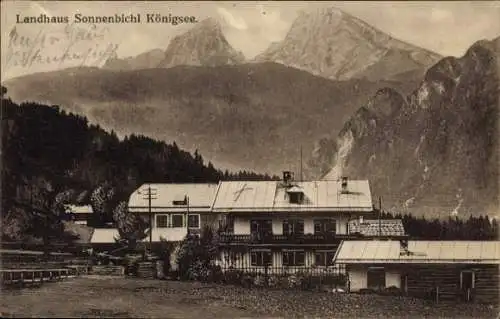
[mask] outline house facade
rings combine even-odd
[[[351,292],[367,289],[372,290],[382,290],[389,287],[400,289],[404,294],[419,297],[431,297],[440,300],[447,299],[497,304],[500,291],[499,283],[500,249],[500,241],[440,241],[354,240],[347,240],[342,242],[335,257],[335,264],[345,266],[349,280],[349,288]]]
[[[368,181],[343,179],[339,181],[294,181],[291,172],[284,172],[282,181],[222,181],[217,184],[144,184],[131,194],[128,205],[130,212],[152,219],[152,228],[151,237],[143,241],[158,242],[162,239],[172,242],[180,242],[190,233],[200,232],[205,226],[209,226],[218,232],[219,243],[221,254],[218,263],[223,270],[234,269],[256,273],[291,273],[315,269],[319,271],[343,269],[342,265],[334,265],[333,260],[338,247],[343,239],[366,237],[384,237],[395,238],[404,237],[404,229],[400,220],[374,220],[372,198]]]
[[[158,242],[162,239],[173,242],[182,241],[188,233],[198,233],[206,225],[215,227],[218,223],[217,215],[213,214],[211,207],[219,184],[211,184],[193,183],[191,184],[144,184],[131,194],[128,205],[129,211],[138,214],[145,219],[150,219],[152,223],[152,232],[151,241]]]
[[[223,221],[223,230],[220,235],[221,251],[220,265],[224,269],[236,269],[254,272],[281,273],[290,273],[314,269],[334,269],[333,258],[342,239],[350,238],[349,221],[372,213],[373,209],[371,195],[368,181],[350,181],[345,178],[341,181],[317,181],[295,182],[289,172],[284,172],[282,181],[237,181],[220,183],[211,211],[220,216]]]

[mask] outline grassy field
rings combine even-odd
[[[450,318],[497,318],[498,309],[486,306],[438,304],[407,298],[347,294],[338,294],[314,292],[250,290],[238,287],[208,284],[134,279],[115,277],[90,277],[70,279],[66,281],[46,284],[39,288],[29,288],[21,290],[2,290],[0,313],[2,317],[110,317],[198,318],[296,318]]]

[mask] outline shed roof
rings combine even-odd
[[[90,242],[92,243],[90,244],[105,244],[114,243],[116,242],[115,238],[118,239],[119,237],[119,233],[117,229],[115,228],[95,228],[93,232]]]
[[[94,244],[112,244],[116,242],[116,239],[119,239],[119,231],[115,228],[95,228],[89,243]],[[187,230],[184,228],[173,229],[171,232],[166,233],[154,228],[151,238],[153,242],[159,242],[163,239],[169,241],[182,241],[187,234]],[[150,237],[148,236],[141,240],[141,242],[149,242]],[[148,234],[150,232],[146,231]]]
[[[346,240],[341,243],[335,258],[335,263],[344,264],[403,263],[432,263],[436,264],[453,263],[488,264],[500,264],[500,241],[408,241],[408,255],[401,248],[400,241],[362,240]]]
[[[90,205],[66,205],[65,207],[67,212],[69,213],[78,214],[92,214],[93,212],[92,206]]]
[[[146,184],[142,185],[135,191],[131,195],[128,203],[130,211],[135,212],[147,212],[149,208],[148,197],[148,190],[147,189],[150,185],[153,200],[151,204],[153,212],[164,212],[165,210],[172,211],[180,210],[185,211],[187,206],[174,204],[174,201],[181,201],[187,196],[189,199],[189,208],[198,211],[210,211],[217,190],[218,184],[200,183],[179,184],[169,183],[163,184]]]

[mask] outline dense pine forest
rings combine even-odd
[[[109,133],[98,126],[90,124],[86,118],[73,114],[69,114],[55,106],[50,106],[27,102],[19,105],[9,99],[7,90],[2,86],[2,231],[4,239],[19,239],[26,235],[37,237],[49,235],[57,237],[62,234],[62,227],[58,222],[61,218],[64,203],[92,204],[94,211],[104,211],[95,223],[96,225],[111,221],[114,207],[128,198],[129,194],[140,185],[147,182],[174,182],[179,183],[202,182],[217,182],[221,180],[270,180],[278,177],[244,171],[233,173],[216,169],[210,162],[206,163],[197,151],[193,154],[182,150],[175,143],[169,144],[139,135],[133,135],[120,140],[114,132]],[[48,224],[49,230],[38,226]]]
[[[498,221],[495,219],[491,219],[487,216],[469,216],[465,218],[451,217],[443,219],[428,219],[422,216],[418,217],[408,214],[382,212],[379,216],[383,219],[401,219],[407,234],[411,239],[432,240],[494,240],[498,239]],[[378,216],[378,211],[375,212]]]

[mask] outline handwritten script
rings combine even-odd
[[[73,66],[97,66],[101,64],[109,58],[115,55],[119,45],[105,40],[110,30],[106,27],[98,27],[94,24],[88,25],[81,27],[74,24],[68,24],[58,31],[46,31],[41,29],[34,35],[20,34],[15,26],[9,34],[5,63],[4,68],[18,67],[25,68],[29,68],[38,65],[47,65],[62,66],[66,64]]]

